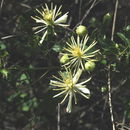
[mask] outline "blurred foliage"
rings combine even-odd
[[[51,89],[49,85],[50,80],[53,74],[57,76],[57,71],[60,70],[60,61],[59,63],[60,56],[59,52],[62,50],[68,37],[74,34],[73,29],[80,21],[86,12],[92,4],[92,0],[18,0],[4,0],[1,10],[0,17],[0,91],[0,130],[57,130],[57,104],[60,100],[52,98],[55,93]],[[89,14],[83,22],[83,26],[87,26],[87,30],[90,37],[90,42],[96,39],[97,43],[96,47],[100,49],[102,55],[96,56],[99,60],[96,64],[94,71],[87,74],[82,77],[83,78],[91,74],[92,76],[92,80],[88,86],[91,92],[91,97],[89,101],[79,97],[79,104],[75,106],[72,114],[66,114],[64,105],[61,106],[61,130],[103,130],[112,130],[111,125],[109,109],[107,102],[108,101],[107,92],[107,65],[111,64],[112,97],[112,101],[115,121],[122,124],[125,118],[125,125],[130,127],[130,53],[130,14],[128,13],[130,6],[129,0],[120,0],[119,3],[114,41],[110,40],[111,36],[112,20],[114,11],[115,1],[109,0],[101,0],[90,12]],[[32,29],[36,24],[31,18],[36,13],[35,9],[40,7],[45,3],[49,3],[51,2],[58,5],[63,5],[62,10],[64,13],[69,11],[69,18],[68,23],[70,23],[69,29],[60,28],[56,27],[57,36],[48,36],[41,46],[37,45],[43,34],[35,35]]]

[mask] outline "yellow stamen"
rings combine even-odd
[[[67,86],[66,90],[67,89],[72,89],[73,87],[73,82],[71,78],[68,78],[64,80],[64,82]]]
[[[80,48],[81,47],[74,47],[72,51],[73,56],[81,58],[81,57],[83,54],[83,53]]]

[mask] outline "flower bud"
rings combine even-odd
[[[60,59],[60,63],[64,64],[65,63],[69,60],[69,58],[67,54],[64,54]]]
[[[108,13],[104,15],[103,20],[104,25],[105,24],[109,24],[112,18],[111,14],[109,13]]]
[[[89,71],[93,71],[96,65],[93,61],[89,61],[85,63],[85,70]]]
[[[85,26],[81,25],[77,27],[76,30],[77,35],[82,36],[86,35],[87,33],[87,28]]]

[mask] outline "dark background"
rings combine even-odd
[[[52,74],[57,74],[57,72],[60,68],[60,64],[58,58],[59,53],[50,49],[53,45],[58,43],[58,41],[64,37],[64,30],[57,29],[57,32],[60,32],[59,37],[53,42],[55,40],[46,41],[45,45],[39,46],[37,44],[42,34],[34,35],[32,28],[36,23],[30,18],[36,14],[35,9],[45,5],[43,4],[52,2],[58,5],[63,5],[62,9],[63,13],[69,12],[69,17],[70,29],[73,29],[80,21],[86,12],[92,4],[92,0],[4,0],[0,12],[0,49],[0,69],[8,71],[8,75],[7,77],[1,71],[0,78],[0,130],[57,130],[57,103],[61,100],[52,98],[54,94],[49,85],[50,79],[52,78]],[[90,100],[86,100],[79,96],[79,103],[73,108],[73,112],[70,114],[65,113],[66,104],[61,105],[61,130],[112,130],[109,109],[107,94],[107,90],[102,93],[101,88],[107,89],[107,73],[104,65],[103,65],[98,62],[95,70],[92,74],[94,78],[88,86],[91,92],[91,96]],[[120,62],[116,61],[118,65],[114,71],[112,71],[112,102],[115,121],[118,126],[121,122],[124,126],[130,127],[130,64],[126,64],[126,62],[123,58]],[[96,27],[99,31],[102,28],[109,40],[111,36],[112,20],[109,26],[102,27],[102,24],[104,15],[109,12],[113,17],[115,5],[115,0],[101,0],[90,12],[83,22],[83,25],[87,26],[90,35]],[[125,27],[130,24],[130,0],[120,0],[119,3],[116,24],[115,33],[122,32]],[[92,18],[95,18],[97,22],[94,27],[90,27]],[[121,40],[115,35],[115,41],[121,44]],[[108,60],[111,59],[108,55]],[[96,33],[96,37],[99,37]],[[6,47],[3,50],[2,47]],[[130,35],[128,35],[129,39]]]

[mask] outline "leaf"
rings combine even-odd
[[[130,31],[130,25],[129,25],[123,30],[127,31]]]
[[[26,82],[28,85],[29,83],[28,77],[24,72],[22,75],[21,73],[20,80],[21,81]]]
[[[9,74],[8,70],[4,69],[1,69],[0,71],[3,75],[3,76],[7,78],[8,76],[8,72]]]
[[[0,50],[2,50],[6,49],[6,45],[4,43],[0,41]]]
[[[29,111],[30,108],[28,104],[26,103],[24,103],[22,107],[22,111],[26,111],[25,112]]]
[[[28,94],[27,93],[24,93],[20,94],[20,96],[21,98],[25,98]]]
[[[20,80],[26,80],[27,79],[27,75],[23,73],[20,77]]]
[[[60,44],[56,44],[51,48],[56,52],[60,52],[62,48]]]
[[[20,92],[17,92],[15,93],[8,97],[10,98],[6,99],[10,102],[14,100],[15,98],[19,96]]]
[[[122,40],[123,41],[127,44],[128,44],[128,45],[130,49],[130,39],[129,39],[122,33],[117,33],[118,37],[120,37]]]

